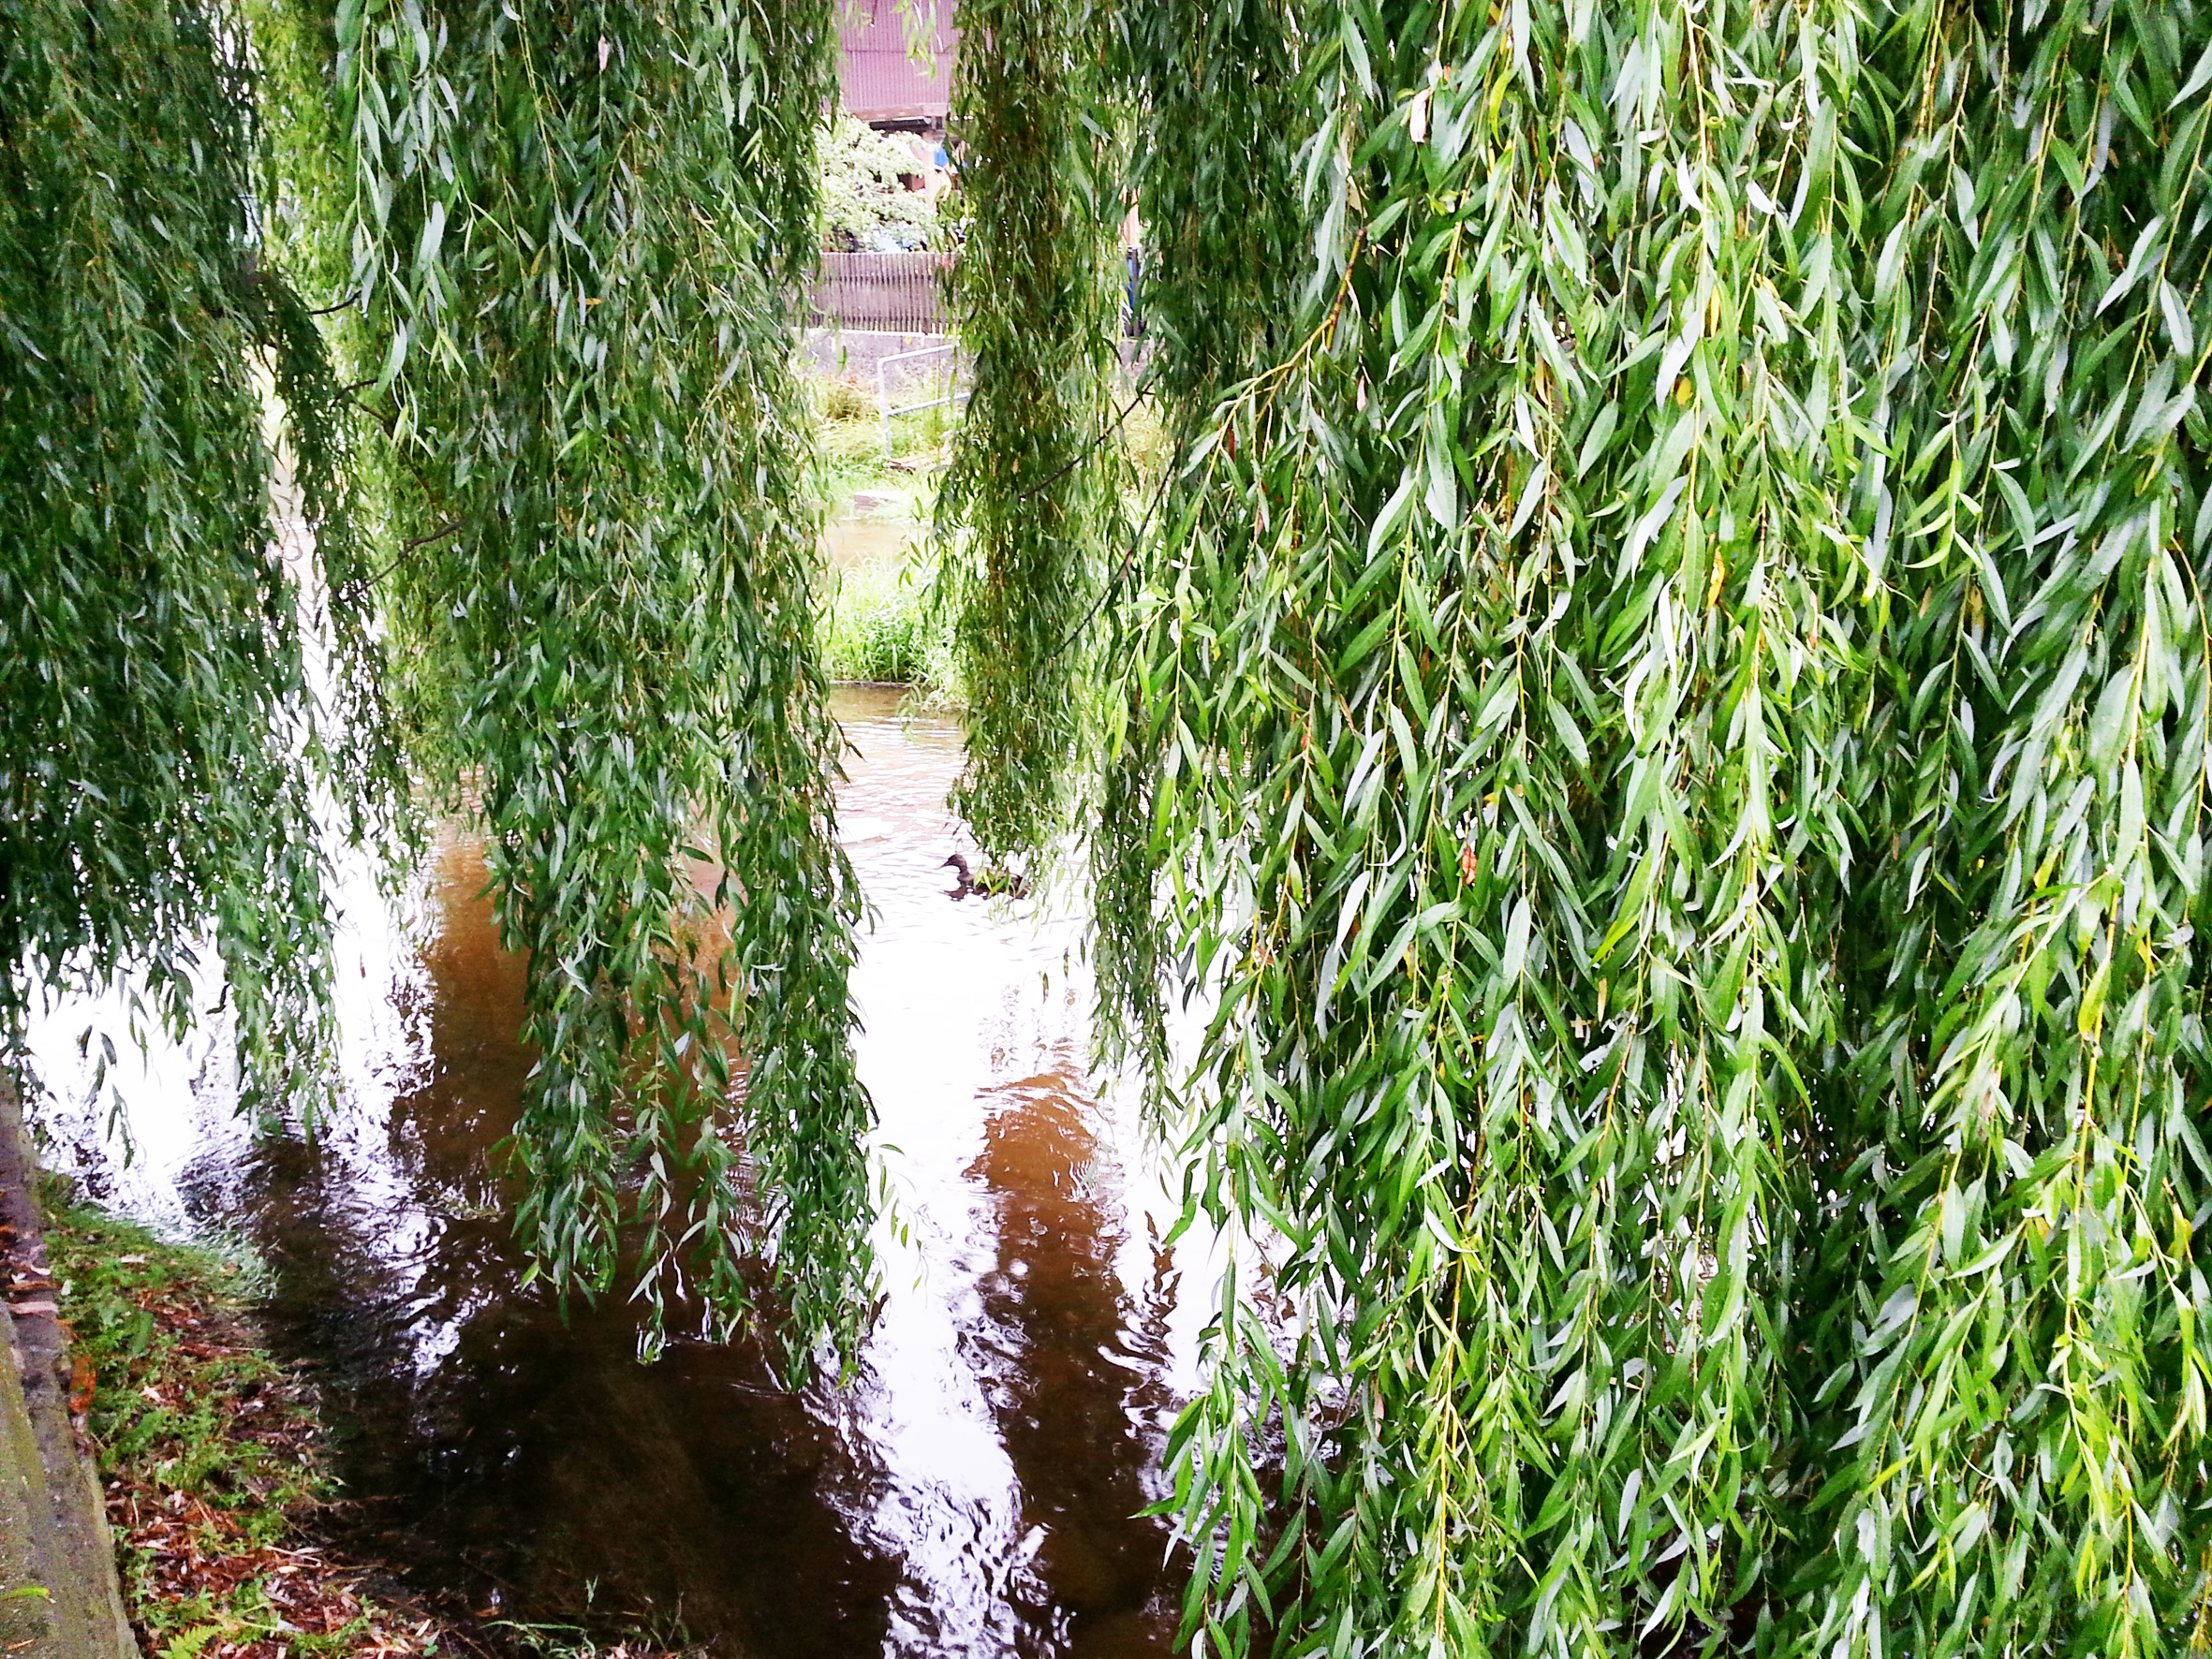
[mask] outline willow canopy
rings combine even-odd
[[[973,703],[960,806],[994,858],[1089,864],[1101,1050],[1142,1072],[1201,1209],[1252,1239],[1268,1281],[1224,1285],[1208,1384],[1171,1439],[1172,1509],[1192,1551],[1187,1639],[1214,1653],[1896,1656],[2174,1653],[2212,1650],[2205,1119],[2212,488],[2202,388],[2212,345],[2212,10],[2202,2],[1435,4],[1423,0],[968,0],[953,102],[966,231],[949,293],[976,370],[937,528]],[[170,977],[212,932],[267,1086],[296,1087],[323,1016],[316,791],[332,789],[362,838],[396,821],[402,752],[480,810],[542,1059],[518,1132],[538,1258],[564,1285],[688,1283],[725,1325],[768,1285],[796,1360],[864,1328],[868,1189],[846,983],[859,898],[833,838],[834,731],[812,640],[818,570],[806,420],[789,362],[820,217],[813,150],[835,100],[828,2],[541,7],[483,3],[0,0],[1,880],[19,1003],[36,981],[146,960]],[[289,468],[313,549],[277,558],[270,485]],[[1141,228],[1141,305],[1125,324],[1122,228]],[[1126,440],[1140,404],[1169,454],[1147,471]]]

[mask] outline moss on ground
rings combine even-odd
[[[350,1596],[337,1603],[315,1583],[294,1535],[301,1515],[329,1494],[330,1480],[317,1460],[317,1420],[307,1391],[255,1344],[240,1315],[254,1277],[245,1258],[210,1248],[172,1244],[141,1227],[85,1206],[50,1206],[47,1242],[64,1316],[72,1329],[80,1359],[74,1398],[98,1458],[127,1609],[148,1652],[169,1659],[202,1654],[343,1653],[374,1644],[375,1611]]]

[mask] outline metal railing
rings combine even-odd
[[[886,460],[892,459],[893,450],[892,416],[957,404],[968,394],[959,384],[959,370],[955,345],[951,343],[887,355],[877,360],[876,369]],[[946,365],[945,395],[917,403],[896,405],[892,404],[888,365],[941,356],[951,359]],[[911,379],[902,370],[901,382]]]

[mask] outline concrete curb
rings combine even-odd
[[[11,1659],[137,1659],[138,1650],[125,1616],[96,1471],[71,1418],[68,1338],[46,1279],[42,1226],[32,1185],[36,1167],[12,1079],[0,1073],[0,1270],[7,1291],[0,1343],[0,1650]]]

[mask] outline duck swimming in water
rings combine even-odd
[[[955,871],[955,886],[947,895],[957,901],[973,893],[1019,899],[1027,896],[1027,882],[1021,874],[986,869],[979,875],[972,873],[968,860],[963,854],[955,852],[941,866]]]

